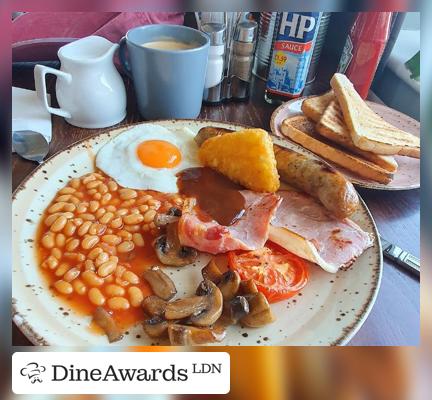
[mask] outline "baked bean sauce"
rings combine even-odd
[[[66,301],[68,307],[84,315],[91,315],[97,306],[103,306],[111,313],[120,327],[125,328],[145,318],[141,308],[142,299],[151,294],[151,289],[142,277],[143,270],[159,263],[152,247],[152,241],[160,233],[153,221],[157,213],[165,213],[172,207],[182,207],[183,199],[181,195],[121,188],[113,179],[98,171],[72,180],[58,192],[43,214],[38,228],[36,246],[40,268],[49,286],[55,293]]]
[[[179,173],[177,183],[180,193],[188,197],[196,197],[197,205],[204,215],[206,214],[216,221],[221,225],[228,226],[236,222],[245,213],[245,198],[240,192],[243,188],[226,177],[212,169],[207,167],[198,167],[184,170]],[[201,219],[206,218],[200,215]]]

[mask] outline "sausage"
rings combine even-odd
[[[199,147],[203,144],[203,142],[212,137],[213,137],[225,134],[224,133],[232,132],[234,131],[228,129],[216,127],[204,127],[199,130],[197,135],[195,137],[195,141]]]
[[[357,193],[352,184],[339,172],[330,166],[323,162],[306,156],[289,149],[274,145],[275,158],[276,158],[278,171],[282,180],[288,184],[307,193],[320,201],[326,209],[338,218],[344,218],[348,217],[355,212],[359,205],[359,199]]]
[[[309,157],[289,149],[274,145],[274,151],[277,164],[277,168],[281,179],[286,183],[294,187],[307,193],[316,199],[337,218],[346,218],[353,214],[359,206],[359,199],[356,191],[351,183],[343,175],[327,164],[323,162]],[[200,129],[195,139],[199,147],[208,138],[221,135],[232,130],[216,127],[205,127]]]

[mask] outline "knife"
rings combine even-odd
[[[418,277],[420,276],[420,260],[416,257],[406,251],[403,250],[399,247],[391,243],[385,239],[381,235],[380,237],[381,243],[384,256],[388,258],[393,261],[406,270],[414,274]]]

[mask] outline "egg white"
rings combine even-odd
[[[153,190],[168,193],[178,193],[176,173],[188,168],[201,166],[198,160],[198,147],[194,140],[195,133],[187,128],[176,129],[175,131],[167,129],[159,125],[149,124],[144,124],[124,131],[104,145],[97,154],[96,159],[96,166],[112,178],[121,186],[134,189],[147,190]],[[142,142],[149,140],[164,140],[176,146],[181,151],[181,161],[175,168],[155,168],[149,167],[143,164],[138,157],[137,152],[137,146]]]

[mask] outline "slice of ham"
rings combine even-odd
[[[276,194],[263,194],[245,190],[241,192],[245,199],[245,212],[235,223],[229,226],[224,226],[211,219],[204,221],[192,210],[184,211],[178,226],[179,238],[181,245],[192,247],[198,250],[214,254],[224,253],[233,250],[255,250],[263,247],[268,237],[270,220],[272,219],[281,200]]]
[[[330,215],[325,208],[308,195],[292,191],[280,191],[276,194],[281,195],[282,201],[271,223],[269,239],[279,244],[292,252],[317,264],[329,272],[337,272],[340,268],[349,266],[368,248],[372,246],[372,235],[362,230],[359,226],[349,219],[339,220]]]

